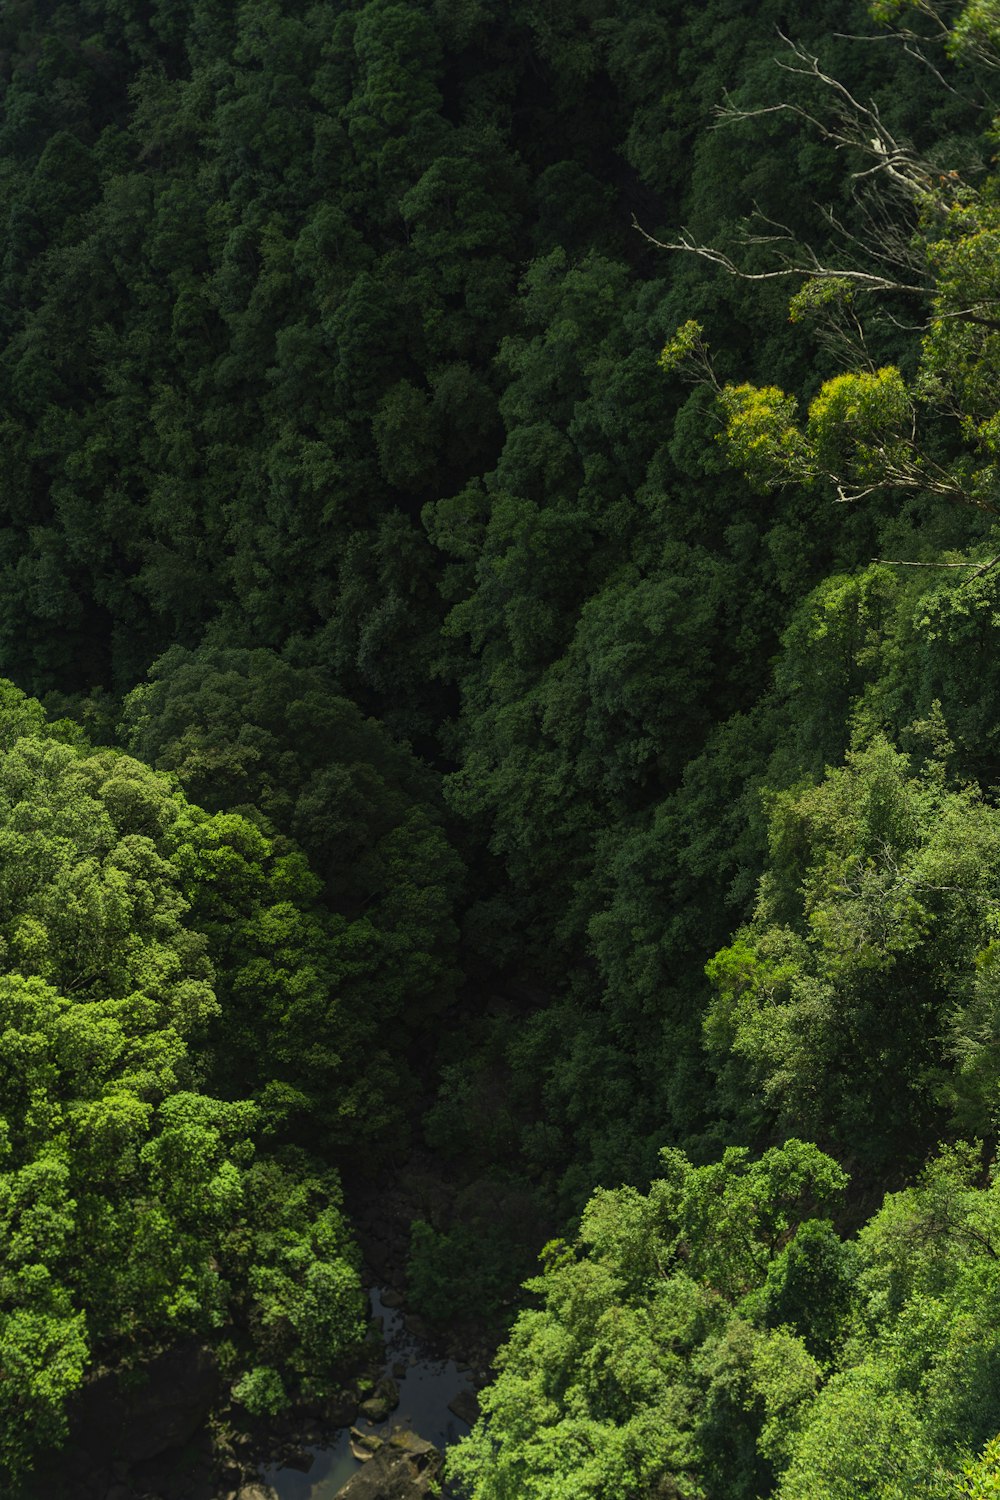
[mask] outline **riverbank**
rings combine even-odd
[[[404,1429],[441,1451],[465,1431],[476,1413],[474,1393],[488,1382],[497,1330],[468,1320],[435,1327],[406,1305],[406,1275],[411,1220],[446,1213],[453,1188],[430,1153],[416,1150],[392,1168],[369,1175],[360,1169],[344,1184],[367,1283],[372,1289],[370,1335],[328,1399],[302,1404],[279,1417],[261,1422],[228,1398],[212,1349],[193,1340],[163,1353],[127,1378],[108,1370],[97,1375],[76,1402],[68,1446],[35,1474],[32,1483],[46,1500],[317,1500],[331,1500],[362,1468],[351,1448],[351,1429],[385,1445],[394,1429]],[[383,1411],[369,1405],[383,1380],[396,1385],[398,1398]]]
[[[468,1430],[478,1411],[471,1370],[450,1358],[437,1356],[411,1330],[398,1293],[374,1287],[370,1295],[373,1323],[382,1340],[384,1361],[371,1395],[361,1401],[354,1422],[331,1442],[314,1443],[265,1469],[262,1480],[275,1500],[335,1500],[366,1464],[377,1458],[407,1460],[414,1469],[412,1495],[421,1494],[420,1483],[430,1467],[435,1475],[439,1466],[433,1459]]]

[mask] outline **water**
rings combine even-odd
[[[467,1432],[468,1425],[448,1410],[448,1405],[459,1393],[474,1389],[468,1375],[453,1361],[429,1359],[415,1338],[405,1330],[401,1312],[383,1306],[381,1289],[373,1289],[370,1294],[374,1319],[381,1319],[389,1374],[395,1364],[406,1366],[404,1375],[395,1377],[400,1393],[400,1404],[383,1426],[373,1428],[362,1420],[357,1424],[361,1430],[373,1430],[383,1435],[395,1428],[410,1428],[441,1450]],[[332,1500],[360,1466],[350,1451],[348,1431],[341,1432],[333,1445],[306,1450],[313,1460],[307,1473],[283,1467],[273,1467],[264,1472],[264,1482],[272,1486],[281,1500]]]
[[[349,1434],[346,1430],[339,1435],[335,1445],[325,1448],[312,1448],[305,1451],[314,1457],[308,1472],[304,1473],[283,1467],[273,1467],[265,1470],[263,1477],[265,1483],[273,1487],[281,1500],[331,1500],[360,1467],[349,1448]]]

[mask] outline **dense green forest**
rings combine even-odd
[[[474,1321],[504,1336],[479,1423],[448,1459],[449,1483],[468,1500],[983,1500],[1000,1486],[1000,608],[1000,2],[990,0],[287,0],[5,0],[0,33],[0,1491],[30,1498],[34,1466],[67,1438],[75,1397],[99,1369],[128,1375],[187,1336],[210,1341],[230,1397],[261,1419],[327,1393],[365,1332],[362,1268],[343,1183],[360,1159],[376,1178],[419,1148],[449,1182],[448,1206],[411,1224],[407,1297],[439,1326]]]

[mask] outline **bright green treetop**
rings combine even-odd
[[[205,1093],[210,1028],[226,1024],[213,958],[211,911],[222,907],[243,923],[268,920],[251,860],[267,853],[258,831],[238,818],[207,814],[188,803],[167,778],[114,751],[91,752],[79,735],[48,727],[40,710],[8,684],[0,687],[0,1352],[5,1374],[0,1395],[0,1469],[14,1477],[65,1434],[65,1404],[93,1361],[132,1362],[181,1334],[231,1334],[245,1361],[265,1364],[287,1382],[321,1383],[340,1351],[358,1335],[361,1300],[354,1252],[341,1215],[337,1177],[259,1151],[260,1107],[249,1100]]]

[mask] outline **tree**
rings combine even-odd
[[[989,1129],[993,1047],[991,945],[1000,854],[997,815],[976,788],[948,789],[939,764],[913,777],[906,758],[878,740],[814,786],[782,793],[772,801],[768,868],[760,884],[754,921],[707,966],[716,992],[705,1018],[706,1040],[719,1058],[734,1109],[746,1095],[786,1129],[806,1130],[852,1154],[879,1163],[914,1156],[946,1119],[941,1106],[949,1102],[966,1128]]]
[[[804,425],[798,424],[796,399],[775,388],[719,383],[698,323],[689,320],[665,347],[661,363],[667,371],[685,370],[717,391],[729,455],[761,486],[826,483],[841,502],[851,503],[882,489],[943,499],[995,516],[995,352],[996,211],[988,185],[980,189],[955,165],[924,159],[888,129],[875,103],[865,105],[802,48],[792,43],[786,71],[813,79],[833,100],[830,118],[789,101],[757,111],[728,111],[735,120],[782,110],[817,128],[826,143],[861,160],[853,179],[861,186],[863,231],[851,231],[828,209],[828,219],[844,243],[840,257],[826,262],[785,227],[766,218],[747,232],[745,244],[772,254],[764,269],[738,263],[729,252],[700,243],[687,233],[661,247],[695,254],[752,281],[792,278],[802,283],[789,304],[792,320],[817,319],[820,330],[850,368],[826,381],[810,403]],[[889,294],[924,309],[919,367],[909,380],[895,365],[880,366],[867,338],[864,298]],[[933,6],[913,6],[960,58],[993,67],[1000,24],[989,7],[968,7],[950,32]],[[936,561],[932,566],[981,569],[994,564],[977,562]]]
[[[694,1168],[678,1150],[664,1153],[664,1173],[645,1196],[629,1188],[596,1193],[584,1213],[577,1245],[554,1242],[543,1253],[544,1272],[527,1286],[544,1300],[542,1308],[521,1313],[498,1360],[499,1376],[482,1397],[483,1416],[470,1436],[449,1452],[448,1473],[473,1500],[579,1495],[609,1500],[622,1494],[699,1497],[754,1496],[765,1490],[816,1387],[820,1370],[795,1334],[745,1317],[746,1299],[802,1233],[812,1209],[834,1198],[847,1181],[837,1165],[814,1147],[794,1140],[754,1161],[747,1151],[733,1148],[715,1165]]]
[[[160,660],[124,704],[122,730],[131,747],[216,811],[213,838],[204,840],[191,871],[205,893],[198,912],[212,934],[226,1005],[218,1051],[228,1089],[265,1089],[274,1121],[299,1129],[308,1117],[310,1133],[331,1143],[369,1132],[377,1135],[398,1118],[396,1099],[407,1090],[406,1039],[449,1005],[458,979],[456,910],[463,878],[462,862],[448,835],[435,776],[338,692],[325,669],[292,665],[267,650],[203,649],[195,654],[176,647]],[[395,1037],[395,1064],[390,1064],[387,1040]]]
[[[977,1479],[990,1494],[991,1452],[988,1445],[979,1464],[968,1464],[968,1454],[985,1449],[994,1435],[1000,1361],[994,1314],[997,1296],[997,1188],[994,1167],[984,1176],[980,1151],[972,1145],[946,1149],[930,1162],[913,1187],[891,1195],[858,1235],[857,1305],[840,1370],[826,1383],[793,1441],[790,1461],[776,1492],[784,1500],[807,1496],[831,1500],[861,1492],[886,1500],[912,1495],[948,1498],[967,1495]]]
[[[988,1500],[1000,1491],[1000,1442],[995,1437],[987,1443],[980,1457],[966,1465],[963,1471],[963,1486],[959,1492],[963,1500]]]
[[[337,1175],[287,1151],[264,1150],[264,1111],[238,1088],[227,1098],[204,1091],[211,1064],[208,1035],[240,991],[214,927],[220,914],[247,925],[268,919],[268,888],[252,857],[266,865],[268,852],[258,831],[241,819],[210,815],[188,803],[168,779],[116,751],[93,751],[73,725],[48,725],[39,706],[5,683],[0,690],[0,937],[4,958],[0,984],[0,1228],[0,1351],[5,1373],[0,1411],[0,1471],[13,1486],[40,1452],[64,1438],[66,1403],[94,1363],[133,1362],[182,1335],[229,1336],[237,1342],[235,1377],[264,1358],[294,1388],[320,1389],[335,1360],[359,1336],[361,1301],[356,1255],[343,1219]],[[298,908],[299,965],[310,958],[309,911]],[[281,997],[293,959],[291,942],[271,989]],[[296,914],[296,891],[285,882],[285,917]]]

